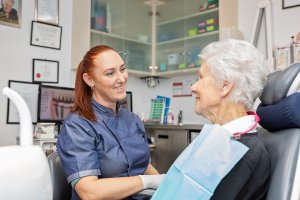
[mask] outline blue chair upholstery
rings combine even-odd
[[[257,109],[257,113],[260,118],[260,124],[263,128],[258,131],[263,140],[271,158],[271,175],[266,200],[300,200],[300,117],[300,94],[299,90],[300,82],[298,77],[300,77],[300,64],[294,64],[285,70],[276,72],[268,76],[267,83],[260,98],[261,102]]]
[[[261,117],[260,125],[266,129],[270,131],[274,131],[292,128],[299,128],[300,126],[300,92],[291,95],[283,99],[277,103],[271,105],[265,106],[262,104],[260,104],[257,110],[257,114]]]

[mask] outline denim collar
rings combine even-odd
[[[107,116],[113,116],[118,115],[119,111],[119,105],[117,102],[117,114],[114,113],[113,109],[106,107],[100,104],[92,98],[91,97],[91,101],[94,111],[97,112],[98,112]]]

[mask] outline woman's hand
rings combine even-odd
[[[147,175],[156,175],[160,173],[149,163],[146,170],[145,170],[144,174]]]
[[[160,174],[156,175],[141,175],[139,176],[142,180],[144,188],[145,189],[151,188],[152,189],[157,189],[157,188],[163,179],[164,179],[165,175],[166,174]]]

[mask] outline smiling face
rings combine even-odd
[[[102,105],[111,108],[115,110],[116,106],[116,102],[121,100],[126,97],[126,85],[128,78],[128,73],[125,66],[124,62],[118,53],[112,50],[108,50],[99,54],[94,61],[96,66],[91,75],[88,75],[86,72],[83,76],[86,83],[91,86],[94,86],[92,95],[95,100]]]
[[[221,84],[217,83],[208,68],[206,62],[204,62],[201,66],[199,72],[199,80],[192,85],[191,89],[193,93],[195,96],[195,108],[194,108],[196,113],[210,119],[210,116],[214,113],[216,113],[216,111],[220,105],[222,100],[222,94],[221,96],[222,88]]]

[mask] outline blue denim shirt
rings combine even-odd
[[[95,122],[88,120],[81,116],[75,113],[71,113],[65,120],[62,128],[59,134],[57,145],[57,149],[66,175],[69,183],[76,179],[86,176],[98,176],[99,178],[116,177],[122,177],[138,175],[144,173],[150,160],[150,154],[144,127],[143,123],[138,116],[120,107],[117,115],[109,108],[103,106],[92,99],[92,105],[97,118]],[[72,199],[80,199],[73,188],[72,195]]]

